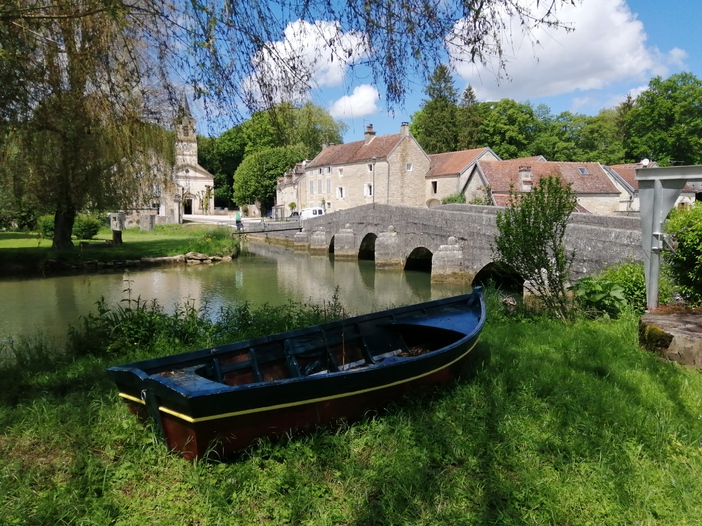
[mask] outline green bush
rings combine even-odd
[[[620,287],[629,306],[637,313],[643,313],[647,308],[645,278],[643,264],[640,262],[629,262],[614,265],[587,279],[589,279],[599,282],[603,282]],[[659,303],[664,304],[668,303],[674,298],[674,287],[667,272],[661,272],[659,287]],[[600,286],[607,289],[608,285],[605,284]]]
[[[200,237],[189,242],[187,246],[184,250],[186,252],[198,252],[213,256],[237,256],[240,251],[239,240],[234,238],[228,228],[219,227],[203,232]]]
[[[456,193],[448,196],[442,199],[442,204],[445,204],[458,203],[462,204],[466,203],[466,199],[464,194],[460,193]]]
[[[664,253],[665,260],[668,264],[670,275],[678,287],[684,299],[693,305],[702,305],[702,206],[699,202],[692,206],[678,209],[671,212],[665,228],[667,232],[674,235],[677,245],[674,251]]]
[[[37,230],[41,237],[48,239],[53,238],[54,232],[54,221],[55,223],[54,215],[44,215],[39,217],[37,221]]]
[[[576,302],[586,313],[601,314],[605,314],[612,317],[616,317],[624,311],[628,307],[628,302],[625,296],[623,287],[606,279],[589,277],[582,279],[576,284],[570,288],[574,293]]]
[[[82,239],[86,240],[91,239],[97,234],[102,225],[101,220],[93,216],[87,215],[80,215],[75,218],[72,233],[77,239]]]

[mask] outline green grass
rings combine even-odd
[[[637,319],[631,316],[607,321],[582,320],[568,325],[544,319],[512,319],[499,315],[499,307],[494,303],[473,365],[461,381],[437,393],[405,401],[363,421],[273,443],[265,441],[230,462],[187,461],[169,452],[128,412],[103,372],[106,366],[177,349],[166,318],[153,329],[153,341],[91,354],[71,352],[49,363],[37,342],[20,351],[23,361],[0,370],[5,385],[0,400],[0,524],[169,524],[450,525],[616,525],[620,524],[665,525],[700,524],[702,505],[699,489],[702,478],[702,380],[700,373],[658,359],[637,346]],[[178,334],[185,349],[233,337],[242,329],[246,336],[310,323],[327,315],[324,310],[290,306],[284,309],[230,311],[218,325]],[[126,323],[124,313],[105,314],[104,325]],[[183,312],[180,323],[192,325],[194,313]],[[264,312],[271,314],[258,326]]]
[[[74,239],[75,249],[57,252],[51,249],[52,239],[43,239],[36,234],[16,232],[0,232],[0,262],[9,267],[17,266],[32,269],[37,267],[42,261],[49,260],[76,262],[91,260],[100,261],[135,260],[145,257],[173,256],[191,251],[198,251],[213,255],[230,255],[239,241],[231,237],[229,229],[188,223],[180,225],[169,225],[157,226],[154,231],[142,231],[137,228],[128,229],[123,232],[123,245],[107,246],[104,241],[112,241],[112,232],[108,229],[102,229],[94,239],[88,242],[91,246],[87,248],[80,247],[78,241]]]

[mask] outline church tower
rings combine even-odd
[[[183,94],[176,122],[176,133],[175,156],[176,166],[182,166],[186,165],[193,166],[198,166],[198,153],[196,131],[196,122],[191,111],[185,94]]]

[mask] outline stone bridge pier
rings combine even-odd
[[[316,254],[334,253],[336,259],[373,259],[377,269],[431,269],[431,280],[439,282],[472,283],[479,274],[489,273],[494,264],[492,245],[496,232],[496,207],[468,205],[449,205],[428,209],[375,204],[336,212],[304,221],[302,230],[294,235],[294,248]],[[566,236],[566,246],[577,254],[573,270],[573,279],[590,275],[614,263],[642,260],[640,219],[636,217],[597,216],[577,213],[572,215]]]

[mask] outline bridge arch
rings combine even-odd
[[[405,261],[404,270],[411,270],[431,273],[433,253],[425,247],[419,246],[412,250]]]
[[[498,262],[490,262],[481,269],[475,276],[472,283],[475,286],[491,283],[503,291],[513,293],[522,293],[523,289],[524,278],[521,276],[511,267]]]
[[[375,261],[375,244],[378,236],[374,233],[367,233],[363,238],[359,246],[358,255],[358,260],[368,260]]]

